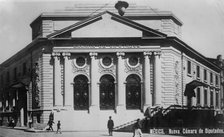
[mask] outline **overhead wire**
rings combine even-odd
[[[98,11],[104,8],[110,4],[112,4],[110,3],[114,0],[110,0],[110,1],[97,9],[88,15],[91,16]]]

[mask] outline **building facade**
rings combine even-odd
[[[144,111],[149,107],[161,106],[166,108],[172,105],[178,105],[185,106],[189,103],[184,93],[186,85],[194,80],[199,81],[207,85],[206,87],[201,86],[195,89],[195,95],[190,103],[195,106],[209,107],[218,111],[221,109],[221,100],[223,100],[220,80],[221,76],[220,67],[215,64],[185,43],[181,39],[181,29],[182,23],[176,16],[169,12],[155,10],[142,6],[130,5],[124,16],[119,16],[113,6],[108,6],[97,11],[97,6],[87,5],[80,5],[75,7],[66,9],[68,10],[49,13],[43,13],[31,23],[33,41],[23,49],[0,65],[1,86],[0,98],[1,116],[2,124],[6,124],[12,117],[16,119],[18,125],[22,126],[27,125],[28,119],[32,118],[34,123],[47,123],[51,112],[54,114],[54,121],[60,120],[64,130],[99,130],[106,129],[106,123],[110,115],[117,126],[133,120],[144,117]]]

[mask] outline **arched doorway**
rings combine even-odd
[[[114,109],[115,107],[115,86],[114,81],[115,81],[113,77],[110,75],[105,75],[101,77],[100,82],[100,109]]]
[[[140,109],[141,107],[141,81],[139,76],[135,74],[132,74],[128,76],[126,80],[127,84],[126,82],[126,108],[129,109]]]
[[[86,76],[82,75],[79,75],[74,78],[74,109],[77,110],[87,110],[89,107],[89,93],[88,78]]]

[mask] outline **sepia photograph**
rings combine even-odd
[[[0,0],[0,137],[52,137],[56,136],[67,137],[103,137],[108,136],[123,137],[224,137],[224,1],[220,0]]]

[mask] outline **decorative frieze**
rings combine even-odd
[[[125,64],[125,72],[130,74],[131,73],[137,74],[141,76],[142,76],[142,64],[140,62],[140,57],[134,56],[130,56],[130,57],[126,59]]]
[[[64,95],[64,65],[62,61],[64,60],[59,60],[61,61],[60,64],[60,70],[61,74],[60,72],[61,78],[61,94]]]
[[[71,61],[72,71],[74,74],[83,74],[89,76],[89,73],[90,67],[87,63],[88,60],[86,56],[79,56],[77,57]],[[80,61],[77,60],[82,60],[80,59],[84,60],[82,62],[82,64],[78,64],[76,63]]]
[[[179,105],[179,101],[178,100],[180,97],[179,91],[180,87],[179,89],[180,86],[180,82],[179,84],[180,79],[179,75],[180,76],[179,72],[180,68],[179,70],[180,66],[180,65],[179,61],[176,61],[174,67],[174,71],[175,71],[174,75],[175,89],[175,100],[177,105]]]
[[[116,75],[116,67],[114,62],[114,58],[111,56],[109,56],[105,55],[107,56],[102,56],[102,57],[98,63],[99,68],[98,70],[100,74],[110,74],[114,76]]]
[[[40,87],[41,89],[40,85],[40,81],[41,83],[40,78],[40,73],[39,62],[37,61],[34,65],[33,69],[33,73],[32,84],[33,82],[32,87],[32,99],[33,97],[32,101],[33,100],[32,104],[32,108],[39,108],[40,106]]]

